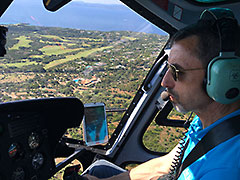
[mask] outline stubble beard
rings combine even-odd
[[[176,111],[180,112],[181,113],[187,113],[191,110],[187,110],[179,101],[179,95],[177,93],[170,89],[168,89],[168,92],[174,96],[175,100],[175,101],[176,102],[172,101],[171,102]]]

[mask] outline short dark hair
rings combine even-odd
[[[219,55],[220,51],[220,39],[217,28],[212,25],[212,22],[205,20],[200,20],[196,23],[188,26],[176,32],[171,38],[170,43],[170,48],[174,43],[194,35],[198,37],[198,44],[195,48],[195,53],[197,57],[201,60],[203,67],[207,67],[207,66],[210,61],[210,60]]]

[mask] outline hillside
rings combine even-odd
[[[30,26],[26,24],[8,25],[9,30],[7,35],[7,55],[0,59],[0,98],[1,102],[34,98],[53,97],[63,97],[72,96],[81,99],[83,103],[98,102],[104,102],[107,108],[121,108],[126,109],[132,100],[137,90],[160,52],[168,37],[154,34],[139,33],[126,31],[115,31],[109,32],[80,30],[65,28],[42,27],[38,26]],[[159,151],[169,151],[178,141],[182,134],[180,129],[164,127],[158,127],[153,122],[144,136],[144,143],[150,150]],[[121,118],[122,114],[114,112],[107,114],[110,135],[113,132]],[[82,140],[81,128],[67,130],[67,135]],[[177,116],[176,112],[172,111],[172,115]]]
[[[14,25],[9,26],[7,42],[7,55],[0,59],[0,79],[1,89],[0,96],[2,101],[33,98],[38,97],[45,97],[74,96],[80,98],[84,103],[101,101],[105,102],[108,107],[127,107],[130,101],[158,54],[163,45],[161,42],[165,42],[167,37],[150,34],[129,32],[125,31],[115,32],[88,31],[62,28],[55,28],[32,26],[24,24]]]

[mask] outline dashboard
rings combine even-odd
[[[68,128],[80,126],[83,116],[84,110],[82,102],[76,98],[49,98],[45,99],[38,99],[19,101],[4,103],[0,104],[0,172],[0,180],[27,180],[48,179],[54,174],[56,166],[54,160],[56,152],[56,147],[59,143],[59,141]]]

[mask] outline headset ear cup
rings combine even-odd
[[[234,102],[240,99],[240,58],[238,57],[232,57],[234,56],[228,57],[218,56],[211,61],[208,66],[207,75],[207,79],[206,90],[208,95],[215,101],[224,104],[229,104]]]
[[[219,35],[220,43],[220,50],[219,55],[211,60],[207,68],[206,77],[203,82],[204,88],[210,98],[217,102],[224,104],[229,104],[234,102],[240,99],[240,57],[236,55],[236,49],[238,42],[236,39],[239,33],[239,29],[237,20],[234,16],[233,12],[229,9],[225,8],[211,8],[204,11],[201,15],[200,19],[207,20],[213,22],[213,26],[216,26]]]

